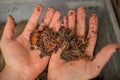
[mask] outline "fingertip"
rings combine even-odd
[[[48,9],[46,10],[53,12],[56,10],[52,7],[48,7]]]
[[[37,7],[42,7],[43,9],[43,5],[41,4],[37,4]]]
[[[92,12],[91,16],[97,17],[97,14],[93,13]]]
[[[73,10],[69,10],[68,15],[68,28],[72,30],[75,28],[75,25],[76,21],[75,23],[76,19],[76,12]]]
[[[49,25],[52,18],[55,12],[55,9],[53,7],[49,7],[47,10],[45,15],[43,21],[46,25]]]
[[[56,21],[60,19],[61,13],[59,11],[55,11],[55,12],[50,23],[49,28],[51,28],[51,30],[54,26]]]
[[[42,4],[38,4],[35,9],[36,10],[39,12],[40,11],[42,11],[43,7],[43,5]]]
[[[78,9],[78,13],[86,13],[86,8],[85,8],[82,6],[81,5]]]
[[[92,24],[98,24],[98,17],[94,12],[92,15],[91,13],[90,20],[90,24],[94,23]]]
[[[8,23],[9,26],[14,27],[16,26],[15,21],[15,19],[11,16],[13,15],[9,15],[7,19],[7,23],[6,26]]]
[[[3,40],[12,39],[13,39],[15,28],[15,23],[14,19],[10,14],[7,18],[7,22],[4,28],[4,29],[2,37]]]
[[[37,4],[36,7],[35,7],[32,15],[37,15],[40,14],[41,15],[43,8],[44,7],[40,4]],[[34,16],[34,17],[35,17],[36,16]]]
[[[11,14],[10,16],[9,14],[8,19],[14,20],[14,19]]]
[[[59,20],[61,16],[61,15],[60,11],[55,11],[55,15],[57,16],[53,16],[58,18],[55,20]]]
[[[7,19],[7,22],[11,22],[9,23],[13,22],[13,24],[15,20],[14,19],[12,16],[13,15],[9,15]]]
[[[120,45],[116,44],[109,44],[105,46],[101,51],[101,52],[108,52],[112,54],[115,52],[116,52],[117,49],[120,49]],[[104,54],[105,53],[103,53],[103,54]]]
[[[68,15],[68,16],[75,15],[77,13],[73,10],[69,10]]]

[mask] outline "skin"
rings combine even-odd
[[[58,50],[56,54],[54,54],[50,57],[47,56],[41,59],[39,56],[40,52],[39,50],[32,50],[30,49],[29,38],[30,33],[35,29],[38,23],[38,21],[43,9],[42,5],[38,5],[35,9],[22,34],[15,39],[13,36],[14,34],[15,27],[15,23],[12,17],[10,16],[8,17],[3,34],[2,38],[0,42],[0,47],[2,51],[6,64],[4,69],[0,74],[0,80],[33,80],[44,70],[48,63],[49,61],[48,74],[48,80],[87,80],[96,77],[100,72],[104,66],[108,61],[112,55],[116,50],[116,48],[120,48],[120,46],[116,44],[110,44],[106,46],[99,52],[98,52],[93,61],[87,61],[84,59],[80,59],[75,61],[67,62],[63,61],[65,60],[60,59],[61,49]],[[51,28],[55,31],[58,32],[61,26],[60,15],[61,15],[59,11],[57,11],[53,8],[49,7],[47,11],[43,20],[39,26],[39,30],[42,30],[44,24],[45,25],[49,25],[49,28]],[[86,49],[86,53],[85,54],[91,55],[92,57],[97,37],[95,33],[94,34],[93,31],[94,29],[94,32],[97,32],[98,18],[95,14],[92,14],[90,18],[89,25],[89,31],[88,36],[90,39],[89,45],[91,49]],[[77,24],[77,32],[76,30],[77,35],[85,35],[85,12],[84,8],[79,8],[77,14],[80,12],[79,17],[77,20],[79,24],[78,26]],[[63,21],[66,28],[73,29],[75,28],[76,13],[74,10],[70,10],[68,13],[68,19],[67,17],[63,19],[65,21]],[[82,29],[83,31],[80,30]],[[106,53],[107,51],[107,55]]]
[[[37,5],[33,12],[33,13],[26,26],[24,30],[21,35],[16,38],[13,37],[15,29],[15,22],[12,16],[8,16],[6,25],[5,26],[1,41],[0,40],[1,46],[0,44],[1,48],[6,64],[4,69],[0,74],[0,80],[29,80],[33,80],[44,70],[48,63],[50,58],[51,57],[47,56],[41,59],[39,55],[40,55],[40,51],[38,50],[31,50],[30,47],[31,46],[29,42],[29,36],[30,34],[37,26],[39,18],[40,17],[42,13],[43,7],[42,5]],[[56,25],[55,22],[60,18],[58,18],[55,20],[54,21],[52,19],[53,15],[60,15],[59,11],[56,12],[59,14],[55,14],[54,11],[56,11],[52,8],[48,8],[48,9],[42,23],[40,25],[41,28],[41,25],[47,25],[51,24],[52,25]],[[48,17],[48,12],[51,16]],[[51,23],[52,20],[53,22]],[[58,24],[57,25],[58,27]]]
[[[68,22],[67,17],[64,16],[63,19],[63,25],[66,29],[68,26],[67,27]]]
[[[113,54],[116,50],[116,48],[120,48],[120,45],[114,44],[109,44],[105,46],[100,50],[92,61],[87,60],[82,58],[78,60],[67,62],[61,59],[60,60],[61,49],[58,50],[57,53],[52,55],[50,59],[48,70],[48,80],[89,80],[99,75],[99,74],[105,65],[109,60]],[[70,10],[68,13],[68,20],[65,16],[63,19],[63,26],[64,24],[66,28],[73,29],[75,28],[75,21],[77,20],[76,34],[79,36],[81,36],[85,37],[86,25],[85,27],[86,11],[83,7],[79,7],[77,13],[74,11],[75,10]],[[95,46],[97,38],[97,34],[98,24],[98,18],[96,14],[92,14],[89,19],[89,31],[87,35],[87,38],[89,38],[89,41],[88,46],[85,51],[85,55],[86,54],[90,56],[93,56],[93,53]],[[61,26],[56,26],[54,27],[58,28]],[[76,17],[76,13],[77,15],[77,19]]]

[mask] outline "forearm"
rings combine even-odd
[[[31,80],[30,77],[29,77],[22,72],[11,68],[5,67],[4,69],[0,74],[0,80]]]

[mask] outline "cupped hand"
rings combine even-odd
[[[91,79],[95,77],[100,73],[102,69],[109,60],[110,58],[116,50],[118,48],[120,48],[120,46],[116,44],[109,44],[102,48],[97,54],[92,61],[87,60],[83,58],[79,59],[80,60],[71,61],[67,62],[61,59],[60,60],[61,49],[58,50],[57,53],[52,55],[50,59],[48,70],[48,80],[87,80]],[[77,18],[76,18],[76,14],[74,10],[70,10],[68,13],[68,18],[66,17],[63,18],[64,27],[71,29],[74,29],[76,25],[76,20],[77,20],[76,34],[79,36],[81,36],[85,37],[86,27],[86,12],[84,8],[83,7],[79,7],[77,13]],[[90,56],[93,56],[93,53],[95,46],[97,38],[98,21],[98,18],[96,14],[92,14],[89,19],[89,29],[88,33],[87,38],[89,38],[89,42],[84,54],[86,54]],[[60,26],[54,26],[59,30],[60,28]]]
[[[30,47],[31,46],[29,40],[30,33],[36,28],[38,24],[39,18],[41,15],[43,8],[43,6],[41,5],[37,5],[35,9],[34,10],[34,11],[25,28],[21,35],[16,38],[14,38],[15,24],[14,19],[10,16],[8,17],[7,22],[5,26],[2,38],[0,44],[1,42],[1,48],[6,65],[5,64],[5,69],[3,71],[6,69],[7,70],[8,68],[12,68],[13,69],[10,69],[15,71],[15,70],[19,72],[22,72],[24,76],[25,75],[31,80],[33,80],[44,70],[47,65],[49,61],[50,56],[43,57],[45,58],[40,58],[40,51],[38,50],[31,50]],[[39,26],[38,28],[41,30],[44,25],[48,25],[52,27],[55,23],[55,22],[59,23],[61,22],[57,21],[60,17],[60,13],[54,9],[50,7],[49,7],[43,20]],[[57,14],[57,18],[56,16]]]

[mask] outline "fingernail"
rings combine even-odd
[[[43,6],[40,4],[37,5],[37,10],[38,12],[42,10]]]
[[[120,48],[116,48],[116,52],[120,52]]]
[[[83,13],[84,12],[85,14],[86,8],[82,6],[81,6],[77,9],[80,10],[80,14],[82,12]]]
[[[11,16],[13,15],[9,15],[8,17],[15,21],[13,17]]]
[[[51,10],[54,11],[55,10],[54,7],[50,6],[50,8],[49,6],[47,10]]]
[[[69,11],[69,15],[67,16],[71,16],[75,14],[74,10],[70,10],[72,11]]]
[[[11,23],[12,22],[15,26],[16,27],[15,19],[11,16],[13,15],[9,15],[7,21]]]
[[[94,16],[96,17],[98,16],[94,13],[90,16]]]

